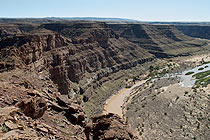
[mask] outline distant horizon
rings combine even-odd
[[[209,6],[210,2],[209,0],[151,0],[114,0],[100,0],[102,1],[94,0],[58,0],[38,0],[34,1],[30,0],[8,0],[4,1],[1,1],[0,16],[2,18],[35,18],[58,17],[67,17],[71,18],[78,17],[90,17],[113,18],[132,19],[140,21],[161,22],[210,22],[210,15],[209,17],[210,10]]]
[[[71,19],[87,18],[88,21],[88,18],[104,19],[114,19],[112,20],[117,19],[128,20],[136,22],[184,22],[188,23],[189,22],[189,23],[196,22],[194,23],[199,22],[206,22],[206,23],[210,22],[210,21],[201,21],[203,20],[199,21],[184,21],[179,20],[175,21],[176,20],[172,21],[174,20],[169,21],[171,20],[167,21],[157,21],[153,20],[147,21],[135,19],[128,18],[118,17],[93,17],[89,16],[85,17],[67,17],[63,16],[62,18],[62,16],[58,17],[51,16],[47,17],[0,17],[0,19],[48,19],[53,18],[51,19],[55,18],[54,19],[58,18],[56,19],[61,19],[65,20],[66,18],[66,20]]]

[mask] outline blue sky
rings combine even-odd
[[[142,21],[210,21],[210,0],[0,0],[0,6],[1,4],[0,13],[0,17],[62,17],[104,17],[123,18],[136,19]]]

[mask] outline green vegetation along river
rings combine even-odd
[[[192,87],[196,82],[197,81],[201,80],[202,78],[204,81],[209,79],[210,71],[210,63],[207,63],[189,70],[187,70],[181,73],[181,75],[178,74],[177,76],[180,77],[180,82],[182,86],[188,87]]]

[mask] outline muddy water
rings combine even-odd
[[[122,110],[122,106],[127,96],[129,96],[132,91],[135,87],[139,86],[145,82],[145,80],[141,81],[139,81],[130,88],[124,88],[119,91],[114,95],[112,96],[107,100],[105,105],[104,108],[103,114],[109,113],[113,113],[117,114],[121,117],[123,117]]]

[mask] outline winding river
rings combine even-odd
[[[103,114],[112,113],[118,114],[122,119],[123,115],[122,110],[123,103],[124,105],[124,100],[131,94],[134,88],[139,86],[145,83],[147,81],[145,80],[141,80],[143,81],[139,81],[130,88],[124,88],[119,91],[115,94],[110,97],[106,102],[104,106],[104,109]],[[189,70],[184,71],[181,73],[172,74],[164,76],[165,77],[173,77],[175,76],[180,78],[180,84],[184,87],[192,87],[195,83],[196,79],[192,76],[197,73],[202,72],[209,70],[210,70],[210,62],[209,64],[205,64],[194,68]],[[188,72],[194,72],[193,74],[189,75],[184,75]],[[199,68],[204,68],[203,70],[199,70]]]

